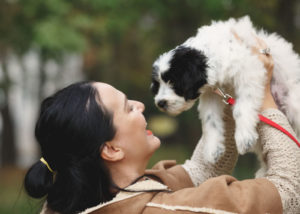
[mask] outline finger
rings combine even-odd
[[[268,48],[268,47],[264,40],[259,37],[256,35],[252,33],[252,34],[256,40],[256,41],[258,45],[258,47],[252,47],[252,51],[255,53],[259,53],[265,55],[266,57],[270,57],[270,54],[268,53],[262,53],[261,51]]]
[[[252,53],[256,54],[260,54],[260,49],[264,48],[263,47],[263,46],[260,39],[253,33],[252,34],[256,41],[256,45],[251,46]]]
[[[238,35],[234,29],[231,29],[231,31],[234,36],[239,43],[242,43],[242,40]]]
[[[254,38],[255,37],[257,44],[257,46],[252,46],[252,53],[259,54],[257,55],[262,55],[262,57],[265,57],[268,58],[272,56],[268,53],[264,53],[261,51],[268,48],[268,47],[266,43],[263,41],[265,40],[263,40],[257,36],[253,34]]]
[[[263,49],[267,48],[267,46],[265,42],[255,34],[253,32],[252,34],[256,41],[257,45],[251,47],[252,53],[256,54],[261,61],[262,62],[263,62],[265,68],[269,71],[271,70],[272,72],[274,64],[273,59],[270,54],[262,54],[260,50]],[[234,36],[239,43],[243,43],[243,41],[239,36],[234,29],[231,29],[231,31]]]
[[[255,37],[257,41],[260,45],[261,48],[267,48],[267,45],[264,40],[257,36],[255,36]]]
[[[257,43],[259,48],[263,48],[261,49],[267,48],[267,45],[264,40],[263,40],[255,34],[253,32],[252,34],[256,40]]]

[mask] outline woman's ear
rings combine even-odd
[[[125,155],[122,149],[114,146],[109,142],[106,142],[103,148],[102,149],[101,154],[100,154],[103,159],[108,161],[113,162],[118,161],[123,159]]]

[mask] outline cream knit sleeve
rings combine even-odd
[[[230,106],[226,106],[223,117],[225,124],[225,152],[221,158],[220,158],[216,164],[211,164],[204,160],[203,153],[203,144],[200,139],[192,155],[191,159],[185,161],[185,163],[181,166],[187,171],[191,178],[195,186],[196,186],[210,178],[225,174],[231,174],[234,168],[238,158],[238,155],[235,142],[234,137],[235,124],[232,116],[232,112]]]
[[[280,131],[264,123],[260,123],[258,128],[260,139],[262,145],[263,151],[263,158],[266,162],[267,166],[267,171],[265,177],[271,181],[277,188],[281,197],[284,213],[295,214],[300,212],[300,148],[286,135]],[[292,129],[287,119],[283,113],[276,109],[267,109],[261,113],[266,117],[277,123],[288,131],[294,136],[296,137],[295,133]]]

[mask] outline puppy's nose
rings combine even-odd
[[[165,100],[160,100],[157,104],[160,108],[164,108],[163,109],[167,107],[167,101]]]

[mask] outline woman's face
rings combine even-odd
[[[147,123],[143,114],[145,107],[143,103],[136,101],[132,100],[128,100],[124,93],[107,84],[98,82],[94,84],[97,89],[100,96],[101,101],[104,105],[106,109],[113,113],[113,122],[116,129],[116,134],[112,142],[113,143],[124,151],[126,161],[132,162],[141,161],[148,161],[151,156],[156,149],[160,147],[160,140],[150,132],[146,130]]]

